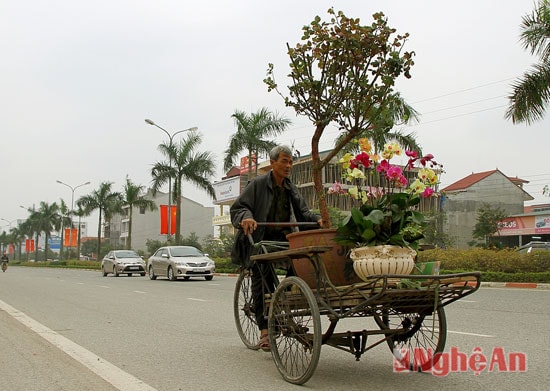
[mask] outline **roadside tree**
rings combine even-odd
[[[195,149],[199,146],[202,141],[202,137],[194,131],[178,143],[171,144],[165,143],[159,145],[159,150],[169,160],[155,163],[151,171],[152,181],[152,190],[154,195],[170,179],[174,179],[173,194],[173,198],[176,202],[176,244],[180,244],[181,240],[181,214],[182,186],[184,181],[191,182],[200,189],[204,190],[215,200],[215,192],[210,179],[215,173],[214,155],[210,152],[195,152]]]
[[[257,175],[257,160],[260,153],[267,154],[277,143],[266,138],[276,136],[284,132],[291,123],[290,119],[278,115],[270,112],[267,108],[262,108],[257,112],[249,115],[242,111],[236,110],[233,116],[237,130],[231,137],[228,148],[225,150],[224,169],[227,173],[235,164],[235,160],[241,151],[246,151],[248,154],[248,179],[252,178],[252,164],[255,163],[255,172]]]

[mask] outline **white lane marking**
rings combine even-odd
[[[85,366],[119,390],[130,391],[158,391],[150,386],[139,379],[124,371],[107,361],[57,333],[0,300],[0,308],[24,325]]]
[[[490,335],[480,334],[464,332],[455,331],[447,330],[448,333],[451,333],[465,335],[473,336],[490,338],[494,338],[496,336]]]
[[[142,291],[138,291],[136,290],[133,292],[138,293],[144,294],[147,292]]]
[[[205,302],[208,300],[193,298],[188,298],[188,300],[198,301]]]
[[[460,302],[463,303],[477,303],[477,301],[473,300],[460,299]]]

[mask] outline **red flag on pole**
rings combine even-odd
[[[65,247],[69,247],[70,245],[70,228],[65,228],[64,231],[64,237],[63,244]]]
[[[168,216],[167,212],[168,208],[167,205],[160,205],[160,234],[167,234],[168,232]]]
[[[176,216],[176,207],[177,206],[173,205],[171,207],[171,217],[170,224],[171,228],[170,230],[170,234],[175,234],[176,230],[176,221],[177,223]]]
[[[73,228],[71,231],[71,247],[77,247],[77,242],[78,230],[77,228]]]
[[[168,234],[168,205],[160,205],[160,234]],[[176,230],[176,206],[172,205],[170,209],[171,210],[170,219],[170,234],[175,234]]]

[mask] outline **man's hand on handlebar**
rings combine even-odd
[[[257,227],[257,223],[254,219],[250,218],[246,218],[248,219],[243,219],[241,222],[241,226],[243,230],[245,235],[251,234]]]

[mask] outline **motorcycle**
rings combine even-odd
[[[6,271],[8,266],[8,262],[6,260],[2,260],[1,264],[1,268],[4,273]]]

